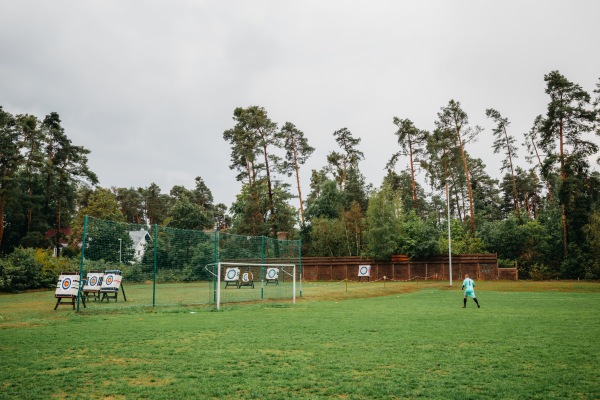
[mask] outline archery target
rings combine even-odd
[[[85,284],[83,289],[84,291],[89,290],[96,290],[100,288],[102,280],[104,273],[88,273],[87,276],[87,280]]]
[[[369,265],[360,265],[359,267],[359,271],[358,276],[361,277],[370,277],[371,270],[371,266]]]
[[[113,274],[110,274],[106,275],[104,280],[102,284],[102,289],[108,289],[106,288],[114,289],[118,289],[120,285],[121,281],[121,277],[119,275]]]
[[[240,272],[239,268],[227,268],[226,270],[225,277],[225,281],[237,281],[239,278]]]
[[[62,289],[65,290],[69,290],[69,289],[71,285],[71,279],[69,278],[65,278],[62,282]]]
[[[77,296],[79,288],[79,275],[60,275],[59,278],[56,290],[55,295],[62,296]]]
[[[244,272],[242,275],[242,282],[248,283],[249,282],[253,281],[253,276],[251,272]]]
[[[272,280],[278,279],[278,275],[279,269],[277,268],[268,268],[267,271],[267,279]]]

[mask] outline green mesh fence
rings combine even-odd
[[[265,237],[243,236],[224,233],[218,233],[218,262],[223,263],[220,273],[216,262],[209,266],[212,278],[212,284],[209,289],[210,302],[219,302],[224,303],[250,301],[258,301],[268,299],[292,299],[294,295],[300,296],[302,291],[301,282],[301,264],[300,241],[292,240],[277,240]],[[240,275],[236,285],[226,281],[227,268],[237,268]],[[268,272],[274,268],[276,269],[277,279],[269,279]],[[243,281],[244,273],[251,273],[252,284]],[[292,287],[295,274],[296,286]],[[220,283],[220,292],[216,287]]]
[[[281,270],[277,282],[267,281],[266,273],[270,264],[295,264],[297,282],[296,295],[301,296],[301,243],[297,240],[276,240],[272,238],[234,235],[226,233],[176,229],[166,227],[131,224],[98,219],[86,216],[82,241],[83,245],[80,272],[83,279],[89,278],[82,287],[82,295],[87,308],[123,306],[155,306],[212,304],[216,302],[217,276],[217,262],[230,262],[252,264],[241,271],[248,271],[252,268],[255,285],[239,285],[234,289],[228,286],[221,297],[220,303],[292,298],[290,267]],[[107,280],[113,281],[113,287],[107,287]],[[78,310],[83,309],[78,300]],[[258,268],[253,264],[262,264]]]

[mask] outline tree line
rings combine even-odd
[[[230,208],[214,201],[211,191],[200,176],[192,189],[175,185],[167,195],[154,183],[144,188],[102,188],[87,164],[88,149],[73,145],[61,126],[58,113],[51,113],[42,120],[30,115],[12,115],[0,108],[0,250],[6,256],[19,247],[60,248],[63,255],[77,254],[84,215],[132,223],[201,230],[216,229],[243,235],[278,237],[283,231],[291,238],[302,238],[304,256],[344,256],[363,255],[386,260],[393,254],[406,254],[415,259],[447,253],[450,245],[453,254],[495,252],[505,267],[517,263],[521,277],[544,278],[600,278],[600,178],[589,162],[599,151],[593,135],[600,135],[600,81],[591,94],[555,70],[544,76],[548,101],[546,115],[533,116],[531,129],[524,133],[511,131],[509,118],[489,107],[484,115],[494,126],[489,132],[472,123],[459,101],[451,100],[439,109],[432,132],[417,127],[408,116],[392,117],[391,125],[399,147],[391,150],[379,187],[367,182],[359,167],[364,158],[359,139],[345,126],[332,133],[338,148],[328,153],[324,167],[310,171],[309,193],[303,195],[300,184],[302,167],[314,152],[302,130],[289,121],[279,126],[260,105],[234,109],[232,127],[221,134],[231,148],[229,168],[236,171],[241,188]],[[484,161],[468,152],[474,140],[488,137],[491,152],[502,154],[502,179],[494,180],[486,173]],[[526,166],[517,162],[524,150]]]

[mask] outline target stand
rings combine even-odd
[[[87,301],[91,296],[95,301],[100,300],[100,291],[102,284],[104,276],[104,271],[89,271],[84,282],[83,288],[82,290],[83,296]]]
[[[239,288],[239,280],[240,272],[239,268],[235,268],[233,267],[231,268],[227,268],[225,274],[225,290],[228,286],[233,285],[237,287],[235,288]]]
[[[371,267],[370,265],[359,265],[358,276],[358,281],[360,281],[364,278],[366,278],[370,283]]]
[[[121,290],[124,300],[127,301],[125,292],[124,288],[122,284],[122,271],[118,270],[108,270],[104,272],[104,277],[100,291],[101,297],[100,301],[102,302],[105,298],[108,303],[112,297],[117,303],[118,299],[118,294]]]
[[[240,274],[240,278],[238,282],[238,289],[242,287],[243,286],[248,286],[252,288],[254,288],[253,274],[249,271]]]
[[[66,272],[60,274],[55,293],[55,297],[57,300],[54,310],[56,310],[59,305],[72,305],[74,311],[75,309],[75,305],[79,294],[80,284],[80,275],[73,272]],[[81,297],[85,309],[86,306],[84,296]],[[65,300],[69,300],[69,302],[62,302],[63,298]]]
[[[278,285],[278,282],[279,268],[268,268],[266,272],[265,279],[265,285],[272,284]]]

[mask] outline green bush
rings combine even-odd
[[[536,280],[550,280],[559,278],[559,274],[548,266],[543,264],[536,263],[532,265],[528,272],[531,279]],[[520,267],[518,272],[521,272]]]
[[[134,264],[122,266],[122,277],[123,281],[130,282],[134,282],[138,283],[143,282],[147,280],[152,280],[152,274],[147,274],[142,271],[142,267],[140,263],[134,263]]]
[[[17,248],[14,252],[2,260],[0,283],[0,287],[1,291],[18,292],[28,289],[42,287],[42,281],[41,277],[42,265],[36,261],[34,250],[29,249]]]
[[[54,257],[51,251],[47,250],[28,248],[16,248],[14,252],[3,258],[0,258],[0,291],[13,292],[18,292],[29,289],[52,288],[56,286],[58,278],[60,272],[73,271],[78,271],[79,267],[78,260],[64,257],[58,258]]]

